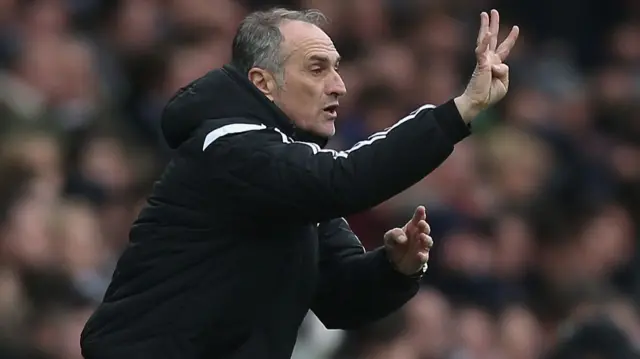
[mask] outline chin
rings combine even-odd
[[[320,128],[319,127],[318,131],[313,131],[318,135],[322,137],[329,138],[334,136],[336,132],[335,126],[334,125],[332,121],[331,123],[325,124]]]
[[[334,136],[336,132],[334,121],[325,119],[320,119],[322,120],[317,121],[312,124],[307,122],[307,126],[300,126],[299,128],[303,131],[310,135],[314,136],[328,139]]]

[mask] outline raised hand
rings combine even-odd
[[[402,228],[396,228],[387,232],[384,237],[385,248],[390,260],[397,270],[402,273],[408,275],[412,275],[420,272],[426,267],[429,256],[429,251],[433,244],[433,239],[429,236],[430,228],[426,221],[426,208],[420,205],[416,210],[412,219]]]
[[[480,16],[480,25],[475,52],[476,58],[476,67],[463,95],[455,99],[458,108],[464,120],[469,122],[481,111],[501,100],[507,93],[509,86],[509,66],[504,63],[515,44],[519,34],[519,28],[514,26],[504,41],[498,45],[498,38],[500,18],[498,10],[491,10],[490,15],[483,11]]]

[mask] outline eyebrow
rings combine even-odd
[[[322,62],[324,63],[331,62],[330,58],[326,57],[328,56],[316,55],[312,55],[309,59],[309,61],[314,62]],[[337,64],[339,64],[341,60],[341,57],[342,56],[338,55],[335,62]]]

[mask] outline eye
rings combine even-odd
[[[323,70],[322,68],[312,68],[311,71],[314,75],[318,75],[322,74]]]

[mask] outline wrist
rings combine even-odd
[[[468,124],[476,117],[477,117],[482,110],[481,106],[479,106],[472,101],[469,97],[464,94],[455,98],[454,97],[454,102],[459,113],[464,122]]]
[[[408,269],[400,268],[393,260],[390,256],[387,250],[384,251],[386,260],[393,270],[397,273],[409,278],[416,279],[421,279],[425,273],[428,267],[427,263],[425,263],[417,269],[413,269],[409,270]]]

